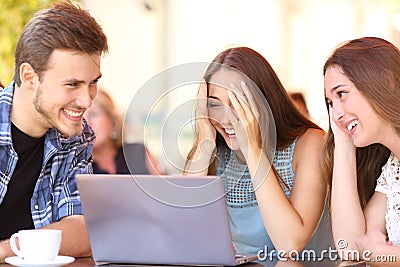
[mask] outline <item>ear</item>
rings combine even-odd
[[[28,63],[24,63],[20,65],[20,77],[22,85],[28,89],[33,89],[35,84],[36,79],[35,78],[37,75],[32,66]]]

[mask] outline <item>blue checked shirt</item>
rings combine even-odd
[[[94,145],[95,137],[94,132],[84,119],[83,124],[83,131],[81,135],[68,139],[63,138],[59,132],[55,129],[49,129],[45,136],[44,159],[43,157],[42,168],[31,199],[31,212],[35,228],[39,228],[59,220],[65,216],[82,214],[82,209],[78,190],[75,178],[75,175],[81,173],[92,173],[91,153]],[[7,190],[7,186],[11,179],[18,160],[18,156],[13,147],[11,133],[11,122],[10,118],[14,88],[14,81],[8,86],[0,92],[0,206],[3,201]]]

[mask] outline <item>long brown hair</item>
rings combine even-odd
[[[108,51],[107,38],[101,27],[89,13],[78,6],[71,3],[60,2],[47,9],[42,10],[36,13],[32,19],[27,23],[23,30],[15,51],[15,70],[14,79],[17,86],[21,86],[20,73],[19,68],[22,63],[29,63],[41,79],[43,74],[48,68],[47,64],[52,52],[56,49],[61,49],[77,51],[89,54],[94,54]]]
[[[232,68],[241,73],[251,81],[255,86],[251,88],[259,91],[268,103],[269,108],[272,113],[276,130],[276,149],[282,149],[287,147],[293,142],[296,137],[301,136],[304,132],[310,128],[321,129],[315,124],[301,114],[294,105],[274,70],[265,58],[257,52],[247,47],[234,47],[226,50],[217,55],[207,69],[204,76],[204,80],[208,83],[213,75],[222,68]],[[263,114],[261,109],[259,124],[261,128],[265,128],[264,133],[271,134],[268,120],[262,121],[269,114]],[[190,161],[199,142],[198,136],[196,136],[194,146],[186,158]],[[217,160],[215,157],[209,168],[209,174],[215,174],[216,170]],[[217,147],[224,142],[223,138],[217,132]],[[260,136],[265,139],[262,143],[267,145],[269,136]],[[254,99],[257,100],[257,95],[253,92]],[[271,151],[265,151],[268,156]],[[261,104],[258,104],[259,109]]]
[[[387,41],[376,37],[365,37],[346,42],[341,46],[337,48],[327,60],[323,68],[324,76],[328,67],[338,67],[342,70],[344,75],[349,79],[367,100],[375,111],[385,120],[391,123],[399,136],[400,134],[400,111],[398,107],[400,100],[400,52],[394,45]],[[386,162],[390,154],[390,150],[380,144],[373,144],[366,147],[356,148],[357,174],[358,191],[360,203],[363,209],[375,190],[377,178],[379,177],[382,167]],[[332,180],[334,143],[332,130],[329,129],[324,146],[323,174],[328,184],[329,192],[331,192]]]

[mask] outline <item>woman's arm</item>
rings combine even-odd
[[[210,162],[216,146],[216,129],[212,125],[208,117],[207,96],[207,85],[204,81],[200,85],[197,97],[196,114],[196,124],[198,133],[198,142],[193,149],[194,149],[193,154],[191,158],[187,163],[184,172],[185,175],[208,175],[208,168],[211,162]]]
[[[368,264],[368,266],[399,266],[400,260],[400,247],[393,246],[391,242],[386,240],[386,236],[379,228],[375,228],[367,227],[367,233],[363,236],[359,238],[356,242],[359,248],[360,259],[366,261]]]
[[[349,134],[340,129],[333,120],[330,111],[330,122],[335,142],[332,183],[331,198],[332,232],[339,255],[344,260],[353,260],[347,257],[353,251],[357,250],[355,240],[366,232],[366,227],[364,214],[359,199],[357,184],[356,159],[356,148]]]
[[[385,218],[387,207],[387,200],[386,195],[380,192],[375,191],[373,195],[366,205],[364,212],[366,224],[366,228],[367,232],[371,229],[376,230],[383,234],[386,238],[387,234],[386,227],[386,222]]]
[[[334,240],[340,257],[345,260],[352,260],[346,256],[351,255],[351,251],[358,250],[355,241],[361,235],[365,234],[366,228],[364,214],[359,199],[357,185],[356,162],[356,154],[354,145],[350,144],[335,144],[333,174],[331,198],[332,228]]]
[[[248,164],[251,175],[253,180],[257,181],[264,179],[256,190],[256,195],[261,215],[269,235],[276,249],[288,251],[295,250],[300,251],[305,247],[312,237],[316,229],[322,215],[326,197],[326,190],[322,179],[319,159],[324,133],[322,130],[310,129],[298,139],[295,149],[293,159],[293,166],[295,174],[294,182],[290,198],[287,198],[275,174],[270,168],[270,164],[264,154],[261,154],[260,164],[256,161],[250,160]]]
[[[321,173],[320,158],[324,135],[323,130],[313,129],[307,130],[298,140],[295,148],[292,165],[295,173],[295,179],[290,198],[287,198],[281,186],[278,178],[271,168],[271,163],[262,147],[260,129],[257,119],[259,115],[253,98],[247,86],[243,81],[241,85],[247,101],[232,93],[228,94],[236,115],[228,111],[228,115],[233,126],[242,152],[246,160],[249,169],[261,215],[266,229],[276,249],[287,251],[295,250],[300,251],[305,247],[311,238],[321,218],[325,203],[326,191]]]
[[[370,266],[398,266],[400,261],[400,248],[392,245],[392,242],[387,240],[386,222],[385,217],[387,206],[387,199],[385,194],[376,191],[368,203],[364,211],[366,223],[366,234],[365,234],[355,240],[360,255],[360,259],[364,259]]]

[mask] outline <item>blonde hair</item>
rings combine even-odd
[[[112,120],[114,128],[113,127],[114,130],[112,134],[112,138],[116,147],[121,147],[122,145],[122,133],[123,119],[119,111],[118,111],[112,98],[106,91],[103,87],[99,86],[97,95],[94,101],[94,104],[98,105],[105,114]]]

